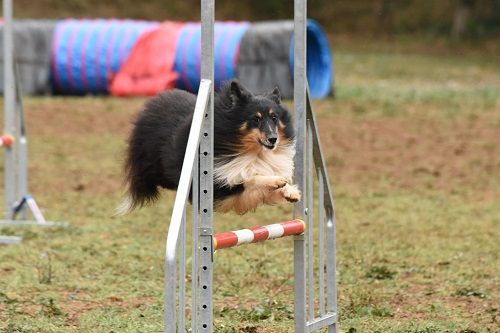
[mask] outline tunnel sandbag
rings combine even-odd
[[[153,95],[165,90],[174,88],[179,75],[174,70],[175,50],[179,34],[184,24],[176,22],[164,22],[158,27],[143,33],[141,35],[133,47],[128,57],[110,83],[110,94],[116,96],[126,96]]]
[[[259,92],[271,91],[277,84],[284,98],[293,98],[293,30],[294,26],[293,21],[266,21],[252,24],[243,37],[241,43],[237,68],[237,77],[242,84],[252,91]],[[331,94],[332,90],[333,70],[332,66],[331,53],[326,36],[321,29],[318,23],[312,20],[308,20],[307,25],[307,75],[310,91],[313,98],[323,98]]]
[[[13,37],[14,61],[17,65],[22,91],[28,94],[46,94],[51,92],[50,77],[50,68],[51,46],[54,30],[56,25],[56,21],[44,20],[15,20],[12,25]],[[4,89],[3,62],[3,24],[0,24],[0,52],[2,64],[0,66],[0,89],[2,93]]]
[[[243,37],[241,43],[237,68],[237,78],[246,88],[255,93],[260,93],[272,90],[275,86],[279,86],[282,96],[289,99],[293,94],[293,74],[290,69],[289,58],[290,41],[293,29],[293,21],[264,21],[266,22],[255,23],[249,28]]]
[[[215,88],[220,87],[221,82],[235,77],[241,39],[250,26],[249,22],[216,22],[214,29],[214,72]],[[179,75],[176,85],[179,88],[190,91],[197,92],[200,79],[201,57],[201,28],[200,23],[187,23],[180,32],[176,49],[174,69]]]
[[[52,47],[52,64],[51,68],[52,84],[55,92],[61,94],[85,94],[90,93],[95,94],[108,93],[108,82],[120,68],[141,33],[158,26],[157,22],[129,20],[108,19],[82,20],[69,19],[59,21],[55,29]]]

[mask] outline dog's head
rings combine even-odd
[[[240,124],[239,128],[242,148],[247,151],[275,150],[277,147],[289,145],[293,140],[294,133],[293,126],[290,114],[284,105],[281,104],[281,96],[278,87],[274,88],[271,92],[259,95],[254,95],[236,81],[231,81],[229,93],[232,101],[232,108],[231,112],[237,113]]]

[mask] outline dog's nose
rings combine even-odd
[[[268,140],[273,146],[277,141],[277,137],[272,137],[268,138]]]

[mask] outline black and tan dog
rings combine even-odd
[[[216,210],[222,212],[234,211],[240,214],[253,210],[260,204],[274,204],[285,201],[294,202],[300,200],[300,193],[296,186],[291,184],[294,168],[293,159],[295,154],[293,126],[290,113],[282,104],[278,87],[269,93],[261,95],[253,95],[235,80],[224,84],[220,92],[215,93],[214,106],[214,205]],[[118,213],[125,213],[133,209],[155,201],[159,196],[159,188],[177,189],[196,100],[196,95],[180,90],[174,90],[159,94],[148,101],[138,117],[130,137],[125,166],[128,195],[118,209]]]

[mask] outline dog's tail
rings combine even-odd
[[[130,172],[126,180],[128,183],[128,189],[122,201],[115,209],[114,216],[119,216],[127,214],[133,211],[135,208],[144,206],[157,200],[160,194],[158,187],[155,182],[148,181],[147,176],[142,175],[135,173],[132,176]],[[138,166],[131,166],[132,169]]]
[[[126,215],[127,214],[131,212],[134,208],[134,206],[131,198],[130,195],[126,194],[120,204],[116,207],[114,212],[113,217]]]
[[[154,162],[144,156],[144,153],[134,145],[134,135],[133,135],[127,152],[127,156],[125,166],[125,182],[127,187],[127,191],[120,205],[116,207],[114,216],[124,215],[131,212],[136,208],[152,203],[158,199],[160,194],[158,186],[158,174],[154,172],[155,169],[153,164]]]

